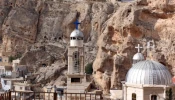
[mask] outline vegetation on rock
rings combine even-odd
[[[93,72],[93,62],[89,63],[85,66],[85,73],[88,74],[92,74]]]

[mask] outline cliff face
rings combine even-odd
[[[52,84],[57,84],[57,81],[64,80],[64,77],[58,78],[57,72],[61,72],[61,76],[65,74],[67,59],[67,49],[69,45],[69,36],[75,27],[73,24],[77,14],[80,14],[79,21],[81,22],[80,29],[85,34],[85,65],[93,61],[94,61],[93,68],[94,69],[93,76],[97,85],[104,90],[104,93],[108,93],[110,88],[121,88],[120,81],[124,80],[126,74],[132,63],[132,57],[137,51],[134,47],[139,43],[144,47],[143,54],[146,55],[146,42],[153,39],[156,44],[155,52],[153,55],[154,58],[164,64],[169,68],[173,76],[175,73],[174,65],[175,59],[174,40],[175,40],[173,32],[175,32],[175,0],[139,0],[132,2],[117,2],[113,0],[108,0],[108,2],[68,2],[45,0],[0,0],[0,36],[2,51],[5,54],[14,56],[20,53],[22,61],[21,64],[26,64],[35,70],[36,72],[41,73],[36,79],[39,81],[48,80]],[[49,67],[42,68],[46,65]]]
[[[175,1],[171,0],[169,2],[165,1],[153,1],[149,0],[145,1],[143,0],[138,2],[126,3],[119,3],[120,7],[118,7],[112,15],[106,22],[106,27],[102,30],[102,34],[99,36],[97,44],[99,48],[98,47],[98,52],[93,66],[95,71],[94,77],[96,81],[101,87],[105,93],[109,93],[109,88],[121,88],[121,81],[125,80],[126,73],[132,64],[132,57],[137,51],[134,47],[139,43],[145,48],[141,51],[145,56],[147,55],[146,50],[146,43],[150,40],[154,40],[156,45],[155,50],[153,54],[153,60],[157,60],[168,67],[174,76],[174,52],[173,47],[174,49],[173,43],[174,37],[173,33],[174,31],[175,17],[174,13]]]

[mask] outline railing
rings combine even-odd
[[[9,91],[5,92],[6,93],[0,95],[0,100],[103,100],[102,98],[102,94],[88,93],[69,93],[53,92],[28,92],[24,91],[26,92],[16,91]]]
[[[8,92],[4,92],[6,93],[0,95],[0,100],[11,100],[11,92],[9,90]]]

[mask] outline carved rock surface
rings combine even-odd
[[[175,34],[174,36],[175,28],[175,0],[137,0],[133,2],[121,2],[114,0],[107,0],[107,2],[101,1],[96,2],[87,0],[76,1],[62,0],[0,0],[0,35],[1,51],[7,56],[11,56],[20,55],[22,61],[21,64],[26,64],[31,69],[37,73],[42,73],[35,77],[37,82],[43,82],[45,79],[47,83],[56,84],[61,80],[63,80],[60,84],[64,85],[67,61],[67,52],[69,44],[69,36],[76,26],[72,23],[76,20],[76,16],[79,15],[79,21],[81,22],[80,29],[84,34],[85,38],[85,65],[93,61],[93,68],[94,70],[93,75],[96,85],[107,94],[110,88],[121,88],[121,81],[125,80],[125,76],[132,64],[132,57],[138,51],[134,48],[139,42],[144,48],[142,52],[146,58],[146,42],[153,39],[156,45],[155,51],[153,55],[153,59],[157,60],[168,67],[173,75],[175,74],[175,68],[174,64],[175,56]],[[64,73],[57,76],[56,72]]]

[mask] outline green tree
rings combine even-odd
[[[18,53],[14,56],[9,56],[9,61],[12,62],[14,60],[22,57],[22,53]]]
[[[9,56],[9,60],[11,63],[14,59],[15,61],[15,57],[11,56]]]
[[[93,72],[93,62],[89,63],[85,66],[85,73],[88,74],[92,74]]]

